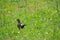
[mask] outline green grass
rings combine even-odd
[[[17,0],[12,0],[14,1],[10,0],[0,0],[0,40],[59,40],[60,38],[60,14],[59,16],[60,12],[59,13],[60,10],[60,4],[59,6],[60,2],[59,4],[60,1],[58,0],[56,2],[56,0],[19,0],[21,1]],[[20,19],[22,23],[26,24],[26,25],[23,29],[19,30],[17,27],[17,23],[16,19],[20,18],[18,19]],[[58,5],[57,7],[57,2],[58,1]],[[59,11],[57,11],[58,9]]]

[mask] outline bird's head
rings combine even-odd
[[[21,22],[19,21],[21,20],[17,19],[18,22]]]

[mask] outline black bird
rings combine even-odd
[[[18,24],[17,25],[18,28],[21,29],[19,28],[24,28],[25,25],[21,23],[19,19],[17,19]]]

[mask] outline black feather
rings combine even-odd
[[[18,29],[24,28],[25,25],[21,23],[19,19],[17,19],[17,23],[18,21],[17,25]]]

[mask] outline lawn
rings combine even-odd
[[[60,0],[0,0],[0,40],[60,40],[60,2],[59,4]],[[22,23],[26,25],[24,28],[19,30],[17,27],[17,21],[18,17],[20,19]]]

